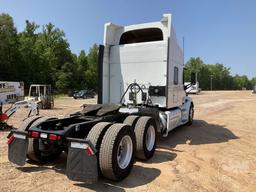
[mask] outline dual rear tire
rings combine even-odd
[[[152,117],[146,116],[140,116],[132,115],[127,117],[124,121],[124,123],[129,125],[133,127],[134,129],[135,134],[136,138],[136,156],[138,159],[145,160],[149,159],[154,155],[156,144],[156,125],[155,121]]]
[[[129,174],[132,169],[134,163],[136,146],[135,139],[135,133],[129,125],[125,124],[115,123],[117,124],[111,124],[106,122],[102,122],[97,124],[92,128],[87,137],[97,149],[98,153],[97,155],[98,161],[99,172],[104,176],[109,179],[116,181],[122,180]]]
[[[146,116],[143,116],[139,118],[135,126],[134,131],[135,132],[137,145],[136,146],[136,156],[138,159],[145,160],[150,159],[154,154],[156,146],[156,124],[154,119],[150,117]]]
[[[145,116],[140,117],[138,116],[132,115],[127,117],[123,123],[118,123],[114,124],[106,122],[102,122],[95,125],[88,134],[87,139],[90,140],[97,150],[97,154],[99,173],[107,178],[115,181],[119,181],[127,177],[132,169],[134,163],[135,157],[140,158],[138,159],[146,160],[152,157],[155,151],[156,143],[156,125],[155,121],[151,117]]]

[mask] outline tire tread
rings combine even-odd
[[[93,126],[93,127],[90,131],[86,138],[89,139],[96,149],[99,150],[99,149],[101,142],[100,140],[99,142],[99,139],[101,135],[101,134],[105,134],[103,133],[102,133],[106,128],[107,130],[108,126],[112,123],[106,122],[100,122]]]
[[[131,115],[127,116],[123,123],[129,125],[133,128],[135,127],[136,123],[139,118],[139,116],[135,115]]]
[[[126,176],[119,176],[114,172],[113,163],[113,158],[112,160],[113,154],[113,150],[115,146],[116,140],[118,136],[118,135],[123,128],[127,126],[126,124],[117,123],[112,125],[111,125],[106,132],[103,138],[100,149],[99,158],[99,163],[102,174],[107,178],[115,181],[123,179]],[[134,162],[133,158],[131,159],[132,163]],[[131,132],[131,130],[128,126],[128,128]],[[131,138],[134,139],[136,138]]]
[[[145,155],[144,154],[144,146],[143,148],[144,137],[145,127],[147,123],[151,117],[145,116],[143,116],[139,118],[136,124],[135,128],[134,132],[135,130],[136,140],[137,145],[136,147],[137,151],[136,149],[136,157],[142,159],[146,159]]]

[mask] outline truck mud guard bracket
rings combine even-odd
[[[67,139],[69,142],[69,147],[67,161],[66,175],[70,180],[89,183],[93,183],[97,182],[98,178],[98,175],[97,158],[95,154],[96,150],[90,141],[82,139],[68,138]]]
[[[8,157],[9,161],[15,164],[20,166],[24,166],[26,161],[28,146],[27,132],[15,130],[12,130],[12,134],[11,134],[7,143],[8,145]]]

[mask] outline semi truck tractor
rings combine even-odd
[[[13,129],[8,136],[8,153],[9,161],[19,166],[25,165],[27,159],[37,162],[44,163],[58,158],[62,152],[67,152],[67,160],[66,175],[71,180],[85,182],[96,182],[100,175],[114,181],[119,181],[127,177],[132,169],[135,159],[145,161],[151,158],[155,151],[157,134],[165,138],[171,130],[182,125],[191,125],[193,121],[194,107],[192,99],[186,95],[183,79],[183,53],[178,44],[172,22],[172,14],[164,14],[160,21],[126,26],[117,25],[110,23],[105,24],[104,44],[99,46],[98,71],[98,85],[99,89],[98,96],[98,104],[90,105],[84,105],[82,110],[67,115],[63,118],[34,116],[25,120],[18,129]],[[195,75],[191,75],[191,83],[195,83]]]

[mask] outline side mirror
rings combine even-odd
[[[196,84],[196,73],[192,72],[191,75],[191,84],[194,85]]]

